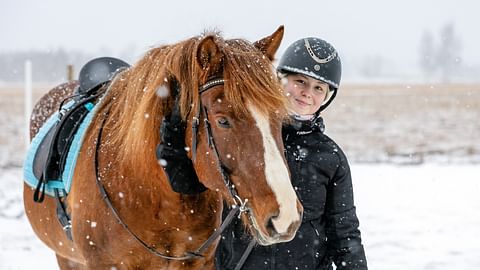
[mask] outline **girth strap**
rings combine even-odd
[[[72,227],[71,222],[70,216],[68,215],[67,208],[66,204],[61,197],[59,189],[55,189],[56,204],[57,204],[56,212],[57,218],[62,227],[66,234],[68,239],[72,241],[73,240],[71,230]]]

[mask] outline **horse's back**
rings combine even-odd
[[[33,108],[30,120],[30,138],[32,138],[36,135],[43,124],[47,121],[50,116],[58,110],[60,105],[65,98],[71,96],[79,83],[75,80],[64,83],[57,86],[52,89],[40,98]]]

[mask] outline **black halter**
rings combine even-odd
[[[224,79],[214,79],[209,81],[199,88],[200,97],[195,116],[194,115],[192,126],[192,159],[195,160],[196,156],[196,148],[198,127],[200,122],[201,110],[204,115],[204,120],[208,142],[209,146],[213,151],[217,159],[224,182],[236,204],[232,208],[219,228],[215,230],[207,240],[195,251],[191,252],[187,252],[182,256],[171,256],[160,253],[154,247],[150,246],[141,239],[134,233],[130,229],[127,224],[123,221],[118,212],[114,207],[103,184],[100,181],[98,154],[104,125],[108,116],[108,109],[105,114],[97,138],[95,152],[95,166],[96,182],[103,199],[114,215],[120,225],[135,239],[146,249],[155,256],[170,260],[185,260],[199,258],[203,258],[203,254],[208,247],[216,240],[231,222],[236,214],[239,213],[239,217],[243,212],[249,212],[247,205],[248,199],[243,200],[239,197],[234,185],[232,184],[228,175],[225,171],[224,167],[221,163],[214,140],[208,118],[206,107],[201,104],[201,94],[215,86],[224,84]],[[237,266],[236,269],[240,269],[254,245],[256,241],[252,240]]]

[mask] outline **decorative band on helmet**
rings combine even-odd
[[[304,40],[307,51],[310,55],[314,61],[320,64],[325,64],[333,60],[337,55],[337,54],[336,50],[333,50],[332,54],[329,55],[325,58],[320,58],[316,55],[311,47],[309,42],[307,38],[304,39]],[[315,70],[319,70],[319,68]],[[317,67],[316,65],[315,67]]]

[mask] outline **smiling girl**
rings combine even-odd
[[[223,235],[217,251],[217,269],[302,269],[333,269],[333,262],[338,270],[367,270],[367,264],[354,204],[352,182],[348,161],[345,155],[337,144],[324,133],[324,126],[321,113],[335,97],[339,86],[341,75],[341,63],[337,51],[327,42],[318,38],[305,38],[297,41],[289,46],[280,60],[277,70],[291,105],[291,120],[283,126],[282,133],[292,183],[304,208],[302,224],[293,241],[267,246],[255,246],[248,255],[247,248],[251,238],[240,222],[233,223]]]

